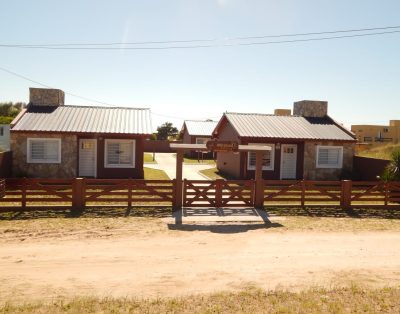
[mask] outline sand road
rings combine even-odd
[[[192,231],[172,230],[124,234],[118,237],[60,238],[50,236],[26,241],[0,241],[0,298],[5,299],[31,299],[86,295],[109,296],[161,297],[241,289],[247,286],[256,286],[268,289],[280,288],[297,289],[317,285],[326,286],[351,284],[352,280],[374,286],[395,285],[400,284],[400,232],[312,232],[300,231],[271,232],[258,228],[250,229],[246,232],[212,232],[201,226]]]

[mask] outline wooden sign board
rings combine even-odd
[[[206,144],[207,149],[214,152],[234,152],[238,151],[239,146],[237,142],[233,141],[223,141],[211,140],[212,141],[208,141]]]

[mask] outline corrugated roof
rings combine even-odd
[[[190,135],[211,136],[213,131],[218,123],[219,122],[213,121],[209,121],[189,120],[185,120],[184,122],[187,128],[189,135]]]
[[[61,132],[98,133],[138,134],[151,134],[152,132],[150,109],[144,108],[126,108],[108,107],[74,106],[65,105],[57,107],[40,107],[30,106],[27,110],[12,128],[13,131],[38,131]]]
[[[264,114],[240,113],[226,113],[225,115],[228,120],[241,137],[274,138],[302,139],[325,140],[331,140],[352,141],[356,140],[350,134],[346,132],[333,121],[330,117],[320,118],[307,118],[300,116],[280,116]]]

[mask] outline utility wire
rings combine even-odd
[[[255,42],[245,43],[227,43],[215,44],[199,45],[177,46],[167,46],[145,47],[57,47],[53,46],[49,47],[45,46],[28,46],[6,45],[0,45],[0,48],[9,48],[28,49],[51,50],[159,50],[182,49],[212,48],[223,47],[245,46],[262,45],[280,44],[301,42],[305,42],[340,39],[360,37],[373,36],[383,35],[388,34],[400,33],[400,30],[393,31],[389,31],[370,33],[335,36],[325,37],[309,38],[301,39],[285,40],[277,41]]]
[[[50,86],[32,79],[25,76],[9,70],[5,68],[1,67],[0,66],[0,70],[7,73],[22,79],[36,84],[46,88],[55,88]],[[64,91],[65,94],[84,100],[112,107],[119,107],[117,105],[97,100],[82,96],[72,93],[68,91]],[[174,116],[166,115],[158,113],[151,111],[151,114],[158,116],[169,118],[176,119],[188,120],[189,118]]]
[[[61,43],[39,44],[0,44],[0,47],[24,48],[51,47],[83,46],[99,46],[132,45],[171,44],[180,43],[212,42],[222,41],[220,42],[243,40],[270,38],[292,37],[305,36],[331,34],[343,33],[360,32],[383,30],[394,29],[399,29],[400,26],[386,26],[384,27],[366,28],[354,29],[327,31],[318,32],[300,33],[283,34],[271,35],[251,36],[243,37],[234,37],[219,39],[202,39],[180,40],[154,41],[130,42],[120,42],[98,43]]]

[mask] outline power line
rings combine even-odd
[[[400,33],[400,30],[396,30],[394,31],[390,31],[358,34],[335,36],[326,37],[308,38],[288,40],[274,41],[259,42],[241,43],[227,43],[215,44],[199,45],[177,46],[136,47],[75,47],[41,46],[40,45],[30,46],[6,45],[0,45],[0,48],[34,49],[45,50],[159,50],[182,49],[214,48],[225,47],[245,46],[264,45],[280,44],[302,42],[307,42],[339,39],[372,36],[376,36],[390,34]]]
[[[167,44],[184,43],[207,42],[213,42],[222,41],[220,42],[243,40],[270,38],[293,37],[319,35],[330,34],[373,31],[392,29],[399,29],[400,26],[387,26],[383,27],[367,28],[326,31],[317,32],[299,33],[281,34],[269,35],[251,36],[241,37],[230,37],[219,39],[200,39],[178,40],[154,41],[128,42],[119,42],[97,43],[61,43],[39,44],[0,44],[0,47],[24,48],[53,47],[81,46],[96,46],[135,45]]]
[[[55,88],[53,87],[48,85],[32,79],[25,76],[12,71],[2,67],[0,67],[0,70],[7,73],[22,79],[36,84],[46,88]],[[112,107],[118,107],[117,105],[97,100],[82,96],[72,93],[68,91],[64,91],[65,94],[84,100]],[[151,114],[154,115],[168,118],[177,119],[187,120],[188,118],[176,116],[173,116],[161,114],[151,111]]]

